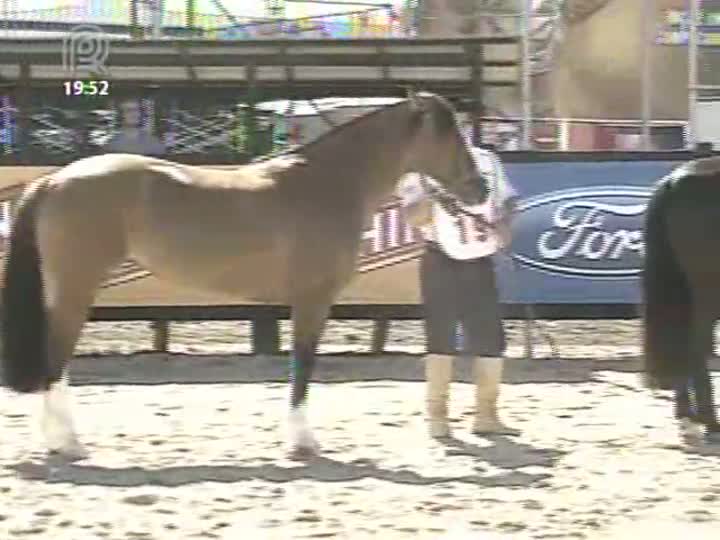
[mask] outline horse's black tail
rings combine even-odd
[[[11,229],[4,273],[4,284],[1,298],[3,351],[1,358],[3,384],[17,392],[28,393],[38,392],[47,388],[51,369],[48,353],[48,321],[41,267],[41,259],[37,243],[36,222],[38,208],[47,190],[47,183],[40,181],[24,194],[16,210]]]
[[[649,388],[672,389],[677,380],[688,375],[688,364],[685,360],[690,355],[692,306],[689,285],[682,269],[677,260],[669,238],[666,221],[668,204],[672,199],[674,182],[664,181],[653,193],[646,211],[644,238],[645,246],[644,267],[642,275],[644,331],[644,359],[645,383]]]

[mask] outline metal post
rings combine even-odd
[[[648,151],[652,149],[651,127],[652,115],[652,63],[654,44],[655,0],[643,0],[642,25],[641,31],[642,41],[642,48],[641,52],[642,56],[641,102],[642,118],[642,138],[644,150]]]
[[[558,131],[558,150],[563,151],[570,151],[570,122],[564,118],[559,120]]]
[[[531,149],[532,107],[532,93],[530,39],[530,19],[532,8],[532,0],[524,0],[520,26],[522,45],[522,61],[521,66],[522,88],[522,104],[523,112],[521,136],[521,150],[527,150]]]
[[[688,32],[688,96],[689,100],[688,107],[688,123],[686,137],[686,148],[693,148],[696,142],[698,88],[698,40],[699,42],[698,30],[700,6],[700,0],[690,0],[690,16]]]
[[[250,158],[256,158],[260,152],[260,145],[258,137],[257,114],[257,110],[258,94],[256,86],[256,66],[249,64],[246,66],[247,78],[247,90],[245,100],[246,107],[244,113],[244,128],[247,144],[248,153]]]
[[[384,353],[386,343],[389,331],[389,320],[384,318],[375,319],[374,323],[372,336],[371,353],[375,355],[380,355]]]
[[[272,315],[260,314],[253,319],[253,332],[252,336],[253,352],[254,355],[277,355],[280,351],[280,340],[279,321]]]
[[[485,112],[484,105],[485,101],[483,80],[484,70],[484,52],[481,45],[474,45],[470,46],[471,70],[472,105],[471,116],[472,133],[471,137],[473,146],[478,146],[483,143],[482,139],[483,117]]]
[[[186,0],[186,25],[189,29],[194,30],[195,23],[196,5],[195,0]]]
[[[169,321],[163,320],[155,320],[151,322],[151,326],[153,333],[153,352],[167,353],[169,349],[170,335],[170,328]]]
[[[153,36],[153,39],[162,39],[162,25],[164,5],[164,0],[153,0],[152,5]]]
[[[138,13],[138,0],[131,0],[130,5],[130,35],[132,39],[138,39],[142,37],[142,32],[139,24]]]
[[[30,144],[31,136],[30,132],[32,121],[32,98],[30,81],[31,71],[29,61],[25,60],[20,62],[20,74],[19,83],[14,90],[14,100],[17,111],[17,118],[16,122],[17,133],[17,137],[16,141],[18,152],[24,163],[30,158]]]

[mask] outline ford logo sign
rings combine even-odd
[[[524,200],[519,205],[515,226],[514,257],[524,265],[552,273],[576,277],[619,279],[633,278],[641,272],[644,249],[643,239],[644,215],[652,189],[636,187],[595,186],[591,188],[570,189],[545,194]]]

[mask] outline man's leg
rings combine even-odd
[[[453,373],[453,360],[455,353],[457,310],[457,303],[455,295],[454,261],[436,248],[428,247],[422,257],[420,267],[421,291],[425,314],[424,320],[428,353],[425,358],[426,390],[426,407],[431,437],[438,438],[449,436],[448,411],[449,391]]]
[[[502,322],[502,316],[492,258],[486,257],[465,263],[462,271],[461,281],[467,294],[463,295],[462,315],[467,351],[473,357],[473,379],[475,387],[475,412],[472,429],[473,433],[480,434],[494,433],[498,434],[517,435],[519,431],[504,424],[499,418],[497,408],[501,386],[506,345],[505,334]]]

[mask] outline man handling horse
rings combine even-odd
[[[398,192],[410,224],[421,227],[426,242],[420,265],[421,294],[425,309],[425,327],[427,344],[426,369],[426,402],[431,437],[438,438],[449,436],[448,413],[449,386],[453,376],[453,361],[458,351],[458,324],[462,326],[463,352],[473,358],[473,378],[475,386],[475,413],[472,431],[477,434],[496,433],[514,435],[518,431],[508,427],[498,418],[497,407],[506,345],[492,255],[508,247],[511,239],[510,226],[517,196],[506,175],[500,159],[490,150],[474,147],[471,151],[479,174],[486,178],[490,191],[485,203],[465,206],[441,193],[434,179],[414,173],[406,175],[399,183]]]

